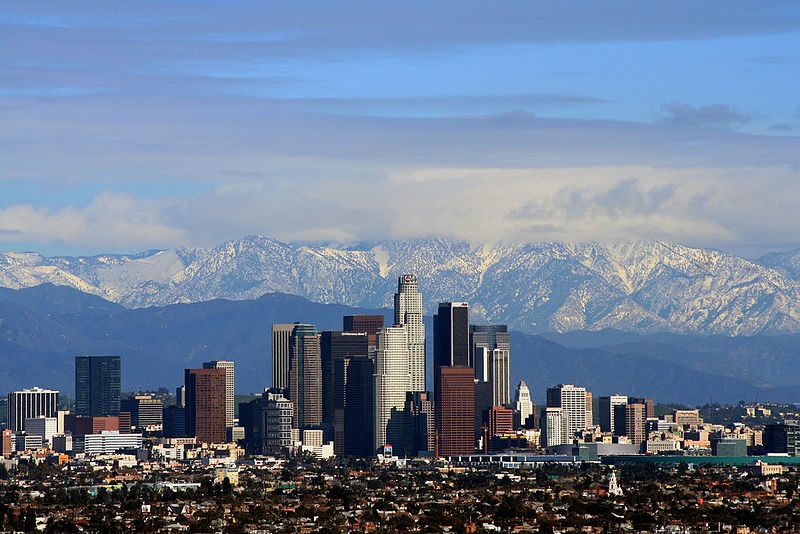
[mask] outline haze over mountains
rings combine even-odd
[[[414,272],[420,280],[428,313],[432,312],[438,300],[469,300],[475,320],[507,323],[513,329],[531,333],[613,329],[642,333],[665,332],[696,334],[750,335],[800,332],[800,251],[771,254],[752,261],[714,250],[693,248],[667,242],[637,242],[611,245],[550,243],[512,245],[484,244],[479,246],[443,239],[388,241],[362,247],[316,246],[286,243],[260,236],[250,236],[209,249],[183,248],[146,251],[138,254],[47,258],[34,253],[0,253],[0,287],[24,288],[46,283],[65,285],[132,308],[207,301],[216,298],[236,300],[253,299],[270,292],[297,295],[316,302],[371,308],[388,307],[399,273]]]

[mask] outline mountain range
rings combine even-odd
[[[131,309],[68,287],[44,284],[20,290],[0,289],[0,392],[31,386],[57,388],[71,398],[74,394],[74,356],[82,354],[118,354],[122,356],[122,383],[124,391],[176,386],[183,382],[183,368],[200,366],[203,361],[222,358],[236,361],[237,392],[257,392],[270,384],[271,322],[306,321],[324,329],[341,329],[341,316],[353,313],[378,313],[390,319],[390,309],[371,309],[313,302],[294,295],[269,293],[252,300],[219,300]],[[726,402],[749,400],[794,402],[800,400],[800,335],[721,336],[691,336],[665,333],[642,334],[605,329],[597,332],[552,333],[542,336],[512,331],[511,373],[512,387],[524,378],[536,399],[543,399],[546,387],[566,381],[587,386],[597,396],[616,392],[654,397],[660,402],[699,404],[712,400]],[[428,339],[428,367],[431,371],[432,343]],[[429,336],[431,318],[426,316]]]
[[[470,301],[472,317],[477,321],[506,323],[514,330],[530,333],[615,330],[643,333],[669,332],[682,334],[723,335],[790,334],[800,332],[800,251],[771,254],[752,260],[713,250],[657,241],[614,244],[591,243],[479,244],[439,239],[389,241],[358,246],[313,245],[283,242],[262,236],[250,236],[211,248],[174,248],[130,254],[106,254],[84,257],[47,257],[34,253],[0,253],[0,287],[15,289],[32,287],[45,283],[68,286],[132,309],[183,303],[196,303],[215,299],[244,300],[275,292],[299,296],[314,302],[368,308],[389,307],[399,274],[414,273],[419,277],[428,314],[433,312],[438,301]]]

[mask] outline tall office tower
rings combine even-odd
[[[279,392],[265,392],[264,425],[264,435],[263,454],[283,454],[287,452],[291,446],[292,442],[292,421],[293,407],[291,401],[287,399]]]
[[[7,402],[7,424],[12,431],[19,432],[25,430],[25,420],[42,416],[47,417],[55,417],[57,414],[59,398],[59,392],[54,390],[50,390],[34,387],[34,388],[11,392],[8,393]]]
[[[474,371],[471,367],[442,367],[436,368],[435,415],[438,457],[471,454],[475,453],[475,394]]]
[[[280,455],[286,453],[291,446],[292,438],[292,402],[284,397],[281,389],[273,388],[263,392],[261,396],[247,403],[241,403],[239,408],[240,424],[245,428],[245,440],[247,449],[251,454],[268,455]]]
[[[305,324],[295,324],[290,337],[289,350],[289,380],[288,384],[289,396],[293,406],[293,428],[301,430],[309,427],[322,425],[322,371],[320,333],[313,325]]]
[[[474,453],[476,428],[475,413],[475,371],[471,368],[469,340],[469,308],[467,302],[447,302],[439,304],[437,313],[434,317],[434,383],[436,426],[438,456],[466,454]],[[468,370],[472,378],[469,382],[465,377]]]
[[[628,402],[628,397],[624,395],[615,394],[608,396],[601,396],[599,399],[599,423],[602,432],[608,432],[615,433],[615,428],[614,407],[621,405],[626,405]]]
[[[130,413],[131,424],[141,430],[150,431],[160,431],[163,427],[163,405],[161,399],[155,398],[151,395],[137,395],[133,398],[129,399],[123,399],[121,402],[121,411]]]
[[[534,406],[532,402],[529,389],[525,381],[520,381],[516,389],[515,400],[516,409],[519,413],[521,426],[525,427],[529,422],[533,422],[535,428],[535,421],[530,421],[530,418],[535,418]]]
[[[540,424],[541,430],[541,438],[545,447],[551,447],[564,444],[570,442],[564,440],[564,424],[563,409],[555,407],[548,407],[543,410]]]
[[[478,373],[478,365],[482,368],[482,374],[487,375],[487,380],[492,383],[493,395],[493,406],[505,406],[510,404],[510,339],[506,325],[470,325],[470,348],[471,354],[470,359],[471,363],[476,369],[476,377]]]
[[[408,359],[410,378],[409,391],[426,391],[426,344],[425,327],[423,321],[423,303],[416,276],[412,274],[404,274],[398,278],[398,289],[394,297],[394,320],[395,326],[407,326],[407,331],[409,359]]]
[[[76,415],[83,416],[114,416],[119,414],[120,408],[121,373],[120,356],[77,356],[75,360],[75,383]]]
[[[188,435],[196,437],[202,443],[223,443],[227,442],[226,419],[226,372],[224,368],[214,369],[185,369],[186,398],[185,419],[185,430]]]
[[[375,439],[373,451],[382,448],[385,444],[390,444],[399,451],[404,447],[404,415],[406,392],[410,390],[411,376],[409,362],[408,330],[406,326],[393,326],[385,328],[378,332],[378,348],[376,360],[375,383]]]
[[[323,423],[328,431],[333,430],[334,436],[335,451],[342,453],[343,445],[345,392],[347,377],[347,371],[350,358],[360,356],[366,357],[369,353],[368,336],[365,332],[348,332],[326,331],[321,333],[320,341],[322,358]],[[339,440],[335,439],[338,433]]]
[[[185,385],[181,385],[176,388],[176,405],[180,407],[185,406],[186,399],[185,394],[186,396],[185,389]]]
[[[642,403],[629,403],[624,405],[618,405],[614,407],[615,429],[615,434],[627,436],[632,444],[639,445],[646,440],[646,405]]]
[[[375,450],[375,376],[376,372],[375,359],[371,357],[356,357],[349,360],[345,393],[346,401],[344,411],[344,454],[353,456],[366,457],[374,456]]]
[[[234,408],[235,396],[235,365],[233,361],[223,360],[215,360],[203,363],[203,368],[208,369],[224,369],[226,373],[226,398],[225,402],[226,408],[226,427],[233,427],[235,423],[235,412]]]
[[[288,389],[289,385],[290,347],[290,338],[296,324],[272,324],[272,388]]]
[[[438,311],[433,317],[434,335],[434,366],[459,367],[471,367],[469,343],[469,305],[465,302],[447,302],[439,304]]]
[[[343,332],[361,332],[366,334],[368,339],[368,346],[369,350],[373,351],[377,350],[377,332],[384,327],[384,315],[351,315],[343,317]]]
[[[575,433],[584,431],[586,427],[586,389],[582,387],[577,387],[571,384],[560,384],[547,389],[547,407],[556,407],[562,409],[562,443],[571,443]]]
[[[646,408],[646,418],[652,419],[656,418],[655,409],[655,403],[653,398],[644,398],[630,397],[627,402],[630,404],[638,403],[636,404],[644,404]]]
[[[470,361],[476,372],[476,378],[480,381],[492,383],[492,406],[507,406],[511,403],[510,390],[510,339],[506,325],[470,325]]]
[[[406,396],[405,415],[407,428],[406,432],[405,455],[409,457],[416,457],[425,455],[430,456],[435,452],[435,421],[433,396],[431,392],[407,392]]]

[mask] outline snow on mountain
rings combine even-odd
[[[794,280],[800,281],[800,249],[797,249],[787,252],[770,253],[759,258],[755,261],[760,264],[776,270],[781,273]]]
[[[249,299],[270,292],[296,294],[314,301],[367,307],[390,306],[397,276],[410,272],[418,275],[429,314],[439,301],[469,301],[476,321],[506,322],[512,328],[527,331],[562,331],[611,328],[642,332],[664,331],[737,335],[800,332],[800,254],[770,255],[753,262],[718,251],[661,242],[602,244],[539,243],[510,245],[485,243],[479,246],[443,239],[389,241],[358,247],[291,244],[260,236],[251,236],[209,249],[171,249],[138,254],[46,258],[34,253],[0,253],[0,286],[14,288],[34,286],[45,282],[72,287],[132,307],[204,301],[216,298]]]

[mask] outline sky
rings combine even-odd
[[[209,246],[254,233],[289,241],[348,243],[442,236],[474,242],[606,241],[663,240],[719,249],[747,257],[800,247],[800,3],[787,1],[655,1],[605,2],[543,1],[477,2],[289,1],[7,2],[0,3],[0,250],[37,251],[46,254],[89,254],[184,246]]]

